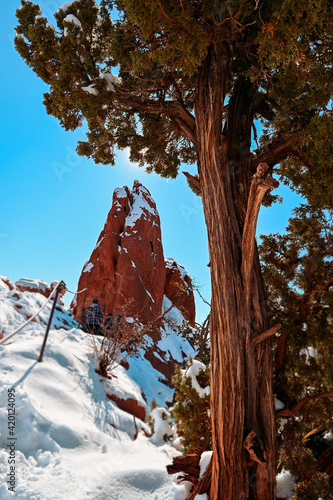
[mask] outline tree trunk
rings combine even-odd
[[[253,120],[253,109],[242,100],[244,88],[240,81],[238,96],[228,104],[233,108],[234,120],[230,115],[222,135],[223,115],[223,106],[231,57],[227,45],[222,42],[211,47],[198,76],[195,103],[197,149],[201,192],[208,235],[212,289],[212,306],[210,322],[211,348],[211,395],[213,450],[211,500],[239,500],[243,499],[270,500],[275,499],[275,417],[272,386],[272,371],[271,340],[266,340],[256,346],[251,342],[253,336],[268,328],[267,323],[261,276],[254,235],[259,206],[265,192],[275,186],[267,178],[267,167],[260,167],[250,189],[250,165],[249,140],[235,148],[236,143],[245,127],[250,135],[248,124]]]

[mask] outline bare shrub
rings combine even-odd
[[[125,304],[120,310],[112,315],[112,322],[109,315],[105,320],[103,325],[101,325],[100,330],[103,336],[102,341],[100,341],[100,336],[92,335],[91,341],[92,355],[98,360],[98,370],[102,375],[107,376],[118,366],[123,363],[127,358],[135,353],[141,348],[145,347],[148,339],[148,335],[154,331],[159,330],[161,320],[164,319],[173,306],[167,309],[164,313],[160,315],[153,321],[146,324],[143,324],[136,319],[126,317],[124,312],[128,310],[128,304]]]

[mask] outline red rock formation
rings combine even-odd
[[[165,260],[166,266],[166,275],[165,290],[164,292],[167,297],[181,312],[186,320],[193,326],[195,321],[195,304],[191,277],[189,275],[182,266],[172,259],[168,258]]]
[[[88,288],[89,293],[86,300],[84,310],[89,306],[93,298],[97,298],[105,314],[121,312],[123,316],[138,318],[145,323],[153,320],[160,314],[162,305],[165,277],[165,268],[161,238],[160,221],[156,206],[148,190],[136,180],[131,192],[127,187],[115,189],[111,210],[108,215],[107,221],[89,261],[85,264],[79,281],[78,290]],[[77,294],[77,303],[74,308],[74,315],[80,319],[84,294]]]
[[[146,349],[144,356],[156,370],[165,376],[164,383],[169,387],[173,387],[171,380],[175,372],[175,367],[177,363],[174,359],[165,359],[165,352],[160,349],[155,342],[150,348]]]
[[[0,278],[9,288],[9,290],[13,290],[14,289],[14,285],[11,282],[8,277],[1,276]]]
[[[184,268],[171,259],[164,261],[159,216],[154,202],[148,190],[136,181],[131,192],[127,187],[115,189],[112,205],[103,230],[89,260],[84,267],[79,280],[78,290],[89,289],[83,309],[84,292],[77,295],[77,303],[72,305],[76,319],[83,321],[86,308],[91,304],[93,298],[97,298],[103,309],[105,315],[121,313],[123,317],[137,318],[145,324],[153,321],[161,315],[164,294],[180,311],[192,326],[195,320],[195,306],[191,279]],[[144,354],[154,368],[164,375],[166,384],[170,385],[176,362],[165,344],[160,342],[162,338],[159,328],[152,328],[149,333],[151,341]],[[180,347],[180,359],[182,354]]]
[[[51,286],[42,280],[36,279],[22,278],[15,282],[15,287],[18,291],[22,292],[39,293],[45,297],[48,298],[58,282],[58,281],[51,282]],[[58,295],[57,305],[64,307],[64,302],[61,294]],[[53,297],[50,299],[53,300]]]
[[[34,293],[39,293],[48,298],[52,290],[50,286],[45,282],[42,280],[23,278],[21,278],[21,279],[15,282],[15,288],[21,292],[25,292],[26,291]]]
[[[145,407],[139,403],[136,399],[131,398],[127,399],[123,399],[113,394],[107,394],[107,397],[111,400],[116,403],[119,408],[128,413],[144,421],[145,417],[146,411]]]

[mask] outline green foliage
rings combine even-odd
[[[210,400],[209,396],[200,397],[199,393],[192,385],[191,378],[185,375],[186,370],[193,364],[191,358],[185,370],[181,370],[180,366],[176,366],[175,374],[172,380],[175,387],[175,403],[172,410],[172,416],[176,424],[178,434],[186,451],[190,448],[196,448],[202,451],[211,450]],[[201,370],[197,378],[200,387],[204,388],[210,384],[210,369],[207,367]]]
[[[311,387],[314,392],[326,392],[333,389],[333,332],[332,328],[333,280],[332,258],[333,254],[332,220],[328,213],[304,205],[295,210],[295,216],[290,219],[285,235],[276,235],[262,236],[261,254],[264,276],[267,286],[272,322],[282,322],[282,330],[287,336],[288,349],[285,353],[283,371],[279,370],[276,374],[278,382],[279,397],[297,401],[302,397],[306,388]]]
[[[306,423],[301,421],[297,422],[289,421],[284,425],[283,432],[279,433],[279,451],[284,467],[291,471],[296,480],[294,491],[293,500],[305,500],[332,499],[332,492],[329,483],[327,474],[322,472],[318,468],[315,453],[305,444],[303,439],[308,427]],[[316,405],[315,411],[321,411],[321,405]],[[326,450],[329,446],[328,441],[326,443]]]
[[[181,162],[194,163],[197,157],[193,143],[184,132],[182,111],[192,114],[199,70],[212,44],[223,43],[230,61],[226,99],[232,98],[238,79],[247,76],[252,79],[251,102],[256,104],[255,115],[264,125],[261,147],[265,149],[274,134],[290,134],[296,149],[303,148],[309,157],[309,164],[293,157],[285,162],[279,171],[284,178],[289,178],[295,188],[308,195],[326,190],[327,204],[332,197],[332,190],[324,170],[332,161],[332,153],[323,133],[331,135],[332,123],[330,115],[326,113],[332,91],[331,39],[332,35],[331,11],[328,0],[289,1],[266,0],[259,5],[249,0],[228,1],[164,0],[103,0],[98,9],[94,0],[77,0],[55,14],[57,29],[53,28],[41,14],[40,8],[29,1],[23,0],[17,15],[19,23],[15,40],[16,48],[26,62],[51,88],[44,98],[47,112],[57,118],[66,130],[74,130],[86,120],[88,127],[87,140],[78,144],[78,154],[93,158],[96,163],[114,164],[114,148],[130,147],[130,159],[165,177],[176,177]],[[103,77],[116,66],[122,82],[111,91]],[[304,180],[299,180],[303,167],[307,171]],[[78,23],[70,22],[68,15],[76,16]],[[178,108],[170,110],[170,103],[177,103]],[[87,92],[86,87],[94,87],[95,93]]]
[[[291,470],[297,479],[295,500],[328,498],[328,478],[318,470],[316,459],[320,457],[313,445],[310,450],[303,438],[315,428],[333,430],[333,396],[311,400],[312,396],[328,393],[333,390],[333,270],[332,262],[333,254],[332,217],[329,212],[306,205],[301,205],[294,213],[284,235],[276,235],[262,236],[263,242],[260,249],[272,323],[282,322],[281,334],[275,347],[275,370],[274,391],[292,413],[298,402],[305,401],[292,419],[286,422],[283,418],[278,420],[279,451],[283,466]]]
[[[281,176],[282,180],[298,193],[307,199],[312,206],[324,209],[333,209],[333,186],[331,178],[328,174],[333,163],[333,145],[331,140],[327,139],[333,135],[333,114],[321,114],[313,116],[310,120],[307,131],[302,141],[302,150],[306,153],[308,160],[317,168],[307,168],[302,165],[301,159],[289,158],[283,161],[277,170]]]

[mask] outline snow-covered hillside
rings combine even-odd
[[[161,376],[141,354],[131,360],[128,372],[121,366],[116,368],[111,381],[95,373],[96,361],[91,355],[91,337],[78,329],[66,310],[57,307],[55,316],[42,362],[37,361],[51,307],[49,303],[40,316],[0,348],[0,371],[1,375],[0,406],[0,498],[4,500],[15,498],[37,500],[79,499],[104,500],[185,500],[189,491],[190,484],[177,485],[176,478],[168,476],[165,468],[179,452],[173,446],[145,436],[150,430],[145,423],[119,408],[106,394],[114,394],[125,399],[131,398],[147,408],[153,396],[161,406],[172,401],[173,391],[161,381]],[[0,282],[0,331],[6,336],[22,324],[44,304],[46,299],[43,295],[26,291],[20,292],[4,277]],[[166,337],[166,345],[175,350],[179,337],[173,344],[171,330]],[[189,346],[182,345],[182,350],[189,351]],[[142,392],[147,396],[147,403],[143,397]]]
[[[55,311],[54,319],[42,362],[37,362],[51,308],[50,302],[34,321],[0,347],[0,500],[68,500],[186,500],[192,485],[186,481],[177,485],[177,477],[167,476],[166,467],[178,453],[179,446],[164,443],[162,437],[166,432],[167,420],[155,421],[155,434],[149,438],[150,429],[145,422],[120,409],[106,394],[113,395],[124,400],[133,399],[148,410],[153,396],[162,408],[173,399],[173,390],[164,383],[160,372],[156,371],[142,353],[129,360],[129,369],[117,366],[110,381],[96,373],[97,362],[92,356],[91,337],[78,329],[76,323],[62,306],[60,301]],[[39,292],[21,291],[6,278],[0,276],[0,337],[11,333],[39,310],[47,299]],[[193,354],[191,347],[170,328],[163,332],[159,345],[161,351],[182,361],[182,353]],[[278,476],[278,498],[291,498],[293,482],[290,472],[284,471]],[[29,288],[45,292],[44,282],[29,280]],[[174,321],[182,321],[181,313],[174,307],[172,314]],[[200,495],[197,500],[206,500],[206,495]],[[169,308],[169,301],[165,299],[164,308]],[[162,410],[154,410],[154,415],[162,414]],[[28,284],[25,279],[23,289]]]

